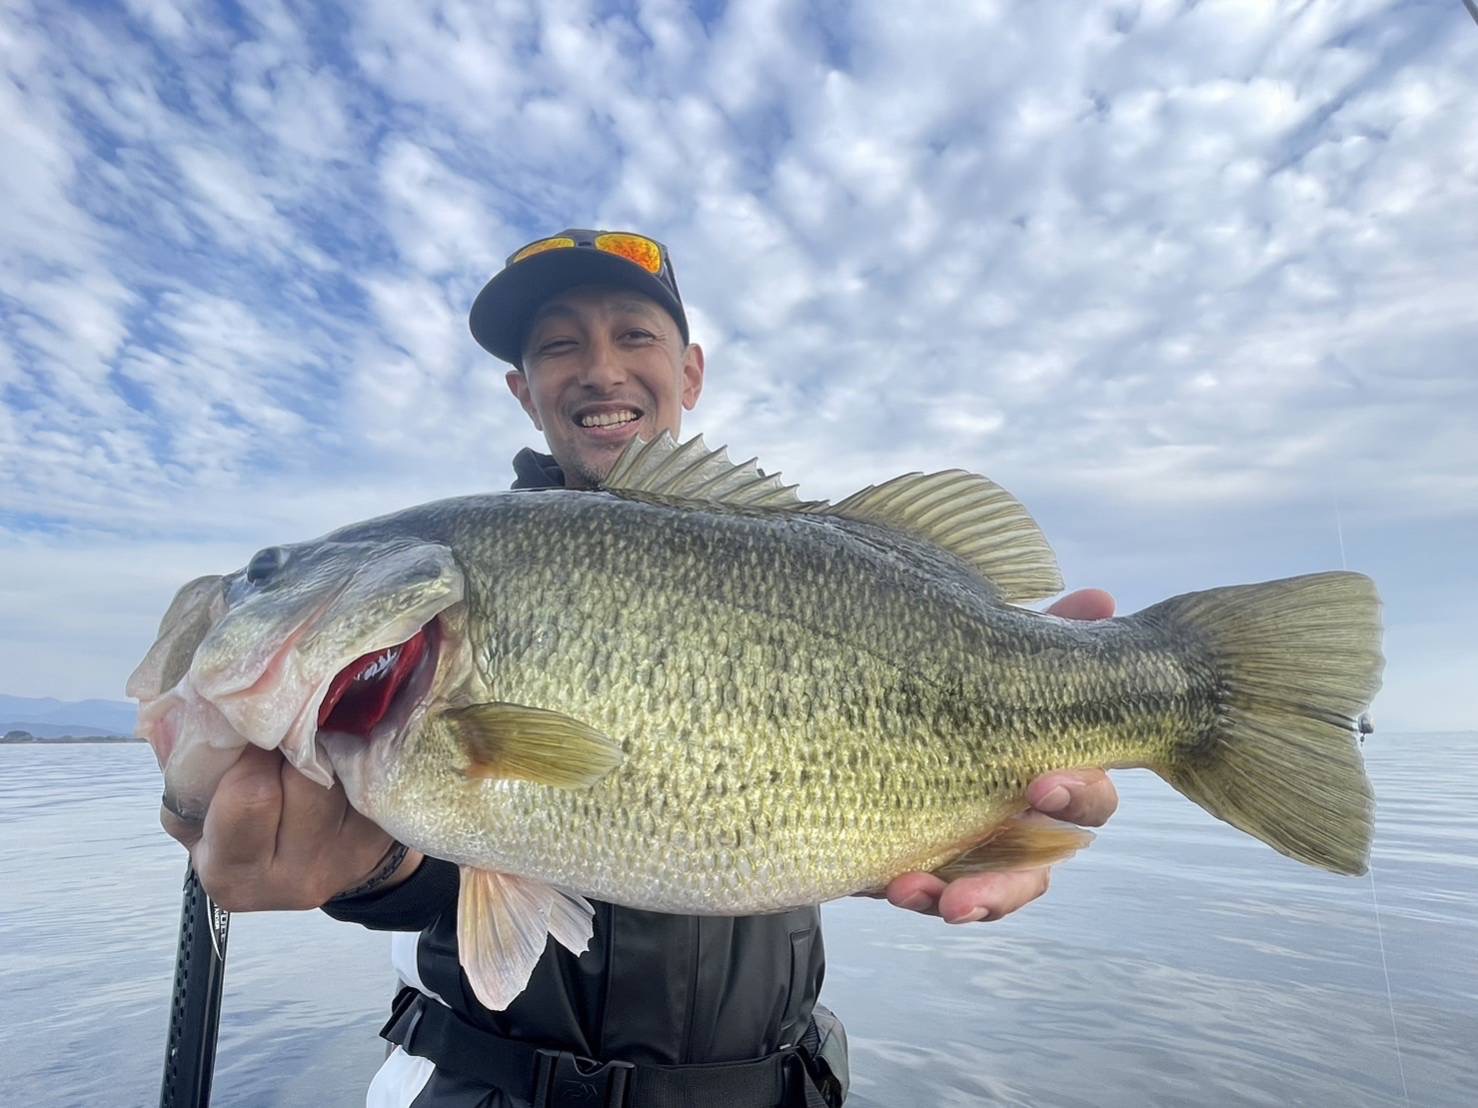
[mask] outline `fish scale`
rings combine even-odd
[[[1191,689],[1191,675],[1170,651],[1124,658],[1141,637],[1123,623],[1081,628],[993,603],[962,568],[902,543],[880,553],[873,535],[852,543],[848,524],[667,509],[599,494],[507,497],[486,508],[469,503],[447,533],[420,532],[465,552],[464,562],[499,569],[473,580],[471,625],[485,628],[486,686],[501,701],[551,708],[581,720],[620,744],[626,760],[606,781],[579,793],[523,781],[466,783],[457,735],[432,724],[404,748],[403,771],[374,801],[371,813],[407,839],[442,842],[444,820],[456,824],[454,861],[479,862],[654,910],[725,912],[773,911],[876,886],[904,869],[928,866],[1021,807],[1026,782],[1057,765],[1151,759],[1170,732],[1149,722],[1176,711],[1174,700],[1147,712],[1144,697]],[[750,881],[709,881],[730,860],[742,835]],[[1110,745],[1103,732],[1132,715],[1131,728]],[[860,581],[869,582],[866,604],[855,603]],[[495,792],[497,805],[482,805],[477,792]],[[1029,680],[1044,655],[1061,655]],[[706,674],[726,670],[733,679],[709,682]],[[661,810],[662,820],[627,817]]]

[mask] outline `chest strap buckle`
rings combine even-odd
[[[602,1062],[576,1056],[567,1051],[538,1049],[534,1089],[534,1108],[624,1108],[634,1064],[618,1060]]]

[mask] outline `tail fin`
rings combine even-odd
[[[1218,723],[1159,771],[1176,789],[1215,815],[1291,857],[1334,872],[1353,875],[1366,873],[1373,820],[1373,796],[1356,743],[1357,720],[1381,685],[1380,602],[1373,582],[1359,573],[1331,572],[1253,585],[1222,588],[1175,597],[1138,614],[1176,639],[1191,638],[1207,650],[1220,692]]]

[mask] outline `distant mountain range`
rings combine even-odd
[[[0,694],[0,736],[12,730],[25,731],[39,738],[55,738],[68,736],[133,735],[136,723],[136,705],[127,701],[96,699],[66,701],[50,698],[19,697]]]

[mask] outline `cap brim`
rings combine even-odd
[[[508,267],[491,278],[475,298],[469,314],[469,326],[475,341],[495,356],[516,366],[521,365],[522,344],[530,317],[543,302],[562,291],[582,285],[610,285],[632,289],[661,304],[678,323],[685,343],[688,333],[683,307],[666,285],[630,261],[590,249],[566,248],[545,251]]]

